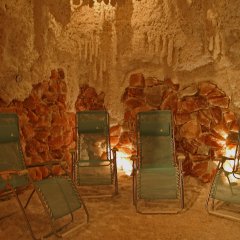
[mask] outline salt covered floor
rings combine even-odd
[[[187,210],[181,214],[175,215],[145,215],[137,214],[132,203],[132,178],[119,173],[119,196],[111,199],[90,199],[85,201],[90,214],[90,220],[89,224],[65,238],[68,240],[104,240],[108,239],[121,240],[128,240],[133,239],[139,240],[144,239],[163,240],[227,240],[238,239],[240,235],[240,223],[217,217],[208,215],[205,209],[205,202],[207,195],[209,186],[198,183],[196,179],[189,177],[185,177],[185,198]],[[0,239],[17,240],[31,240],[30,234],[26,230],[26,225],[23,219],[20,210],[12,216],[0,221]],[[29,216],[32,220],[35,231],[44,231],[47,227],[46,221],[42,214],[42,209],[38,207],[38,201],[36,195],[28,209]],[[16,204],[14,199],[0,202],[1,216],[5,213],[9,212]],[[52,235],[49,240],[58,239]],[[24,193],[24,197],[28,193]]]

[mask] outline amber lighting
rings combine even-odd
[[[227,148],[226,149],[225,156],[230,158],[234,158],[235,156],[236,149],[236,145],[229,145],[225,147]]]
[[[230,146],[226,146],[226,149],[225,156],[231,158],[235,158],[232,160],[226,160],[223,165],[223,169],[227,172],[231,173],[231,174],[228,175],[230,182],[236,182],[239,180],[236,177],[240,177],[240,175],[239,174],[235,174],[236,178],[231,172],[233,172],[233,170],[237,160],[235,157],[236,151],[236,145],[228,145]]]
[[[117,165],[118,169],[123,170],[126,175],[130,176],[132,173],[132,163],[130,159],[129,160],[129,155],[128,155],[124,153],[119,151],[118,153],[117,151]]]

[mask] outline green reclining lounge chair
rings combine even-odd
[[[35,191],[36,192],[48,216],[50,224],[52,228],[52,232],[46,234],[45,237],[54,234],[59,237],[63,236],[72,231],[80,227],[84,221],[79,221],[77,225],[73,224],[73,213],[77,210],[83,207],[85,211],[87,220],[88,222],[88,212],[72,180],[67,174],[59,176],[55,176],[51,175],[45,179],[37,181],[33,181],[29,175],[24,162],[24,157],[21,149],[20,140],[18,117],[15,113],[0,113],[0,197],[8,195],[14,195],[24,216],[29,230],[33,239],[40,239],[33,231],[28,217],[25,211]],[[19,190],[27,187],[32,187],[32,191],[25,205],[23,204],[19,196]],[[49,170],[53,166],[58,165],[65,166],[64,161],[53,161],[49,163],[42,163],[36,164],[30,167],[43,166],[48,166]],[[65,219],[68,222],[64,226],[56,227],[57,220],[69,214],[69,220]],[[62,229],[70,223],[72,223],[72,227],[65,231]]]
[[[85,197],[100,197],[113,196],[118,194],[118,181],[117,177],[116,154],[116,149],[111,149],[110,145],[109,124],[109,114],[105,111],[83,111],[81,112],[77,112],[76,117],[77,128],[76,132],[77,146],[77,151],[74,152],[73,157],[73,178],[79,187],[84,186],[93,189],[95,191],[85,194]],[[105,189],[105,191],[101,190]]]
[[[215,175],[212,182],[206,204],[206,208],[209,213],[218,216],[234,220],[240,220],[240,160],[240,132],[238,132],[238,139],[236,143],[236,148],[235,153],[233,157],[229,157],[223,156],[221,160],[219,161]]]
[[[165,110],[161,110],[157,111],[141,112],[137,114],[137,155],[134,160],[133,175],[133,201],[136,208],[137,212],[149,214],[168,213],[176,213],[184,208],[183,187],[183,181],[181,160],[179,163],[179,168],[176,159],[174,145],[174,131],[172,115],[171,111]]]

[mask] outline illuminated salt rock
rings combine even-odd
[[[129,82],[129,86],[132,87],[137,87],[144,88],[145,86],[145,81],[144,77],[142,73],[134,73],[136,74],[132,74],[130,77]]]
[[[143,105],[144,105],[144,101],[140,99],[134,98],[129,98],[131,99],[127,99],[125,103],[127,108],[132,109],[139,107]]]
[[[230,101],[228,97],[216,97],[214,98],[209,98],[209,100],[208,100],[211,105],[223,108],[228,108],[229,106],[229,101]]]
[[[225,141],[221,139],[220,139],[213,135],[209,133],[205,133],[203,134],[199,137],[199,141],[204,144],[210,147],[219,148],[220,148],[224,147],[225,143]]]
[[[216,85],[210,82],[200,82],[199,85],[199,91],[200,95],[204,95],[206,96],[211,92],[217,87]]]
[[[171,110],[175,112],[176,110],[177,112],[177,101],[178,103],[177,93],[175,92],[171,92],[166,95],[168,96],[164,96],[164,98],[160,107],[160,109],[164,109],[162,110],[167,109],[165,110],[169,109],[173,109]]]
[[[175,116],[175,121],[176,125],[181,125],[191,120],[191,116],[190,113],[176,113]]]
[[[195,140],[183,138],[181,141],[182,148],[187,152],[193,154],[195,154],[197,152],[198,148],[198,144],[199,143],[195,142]]]
[[[219,107],[212,107],[209,109],[212,116],[213,121],[218,124],[219,123],[222,121],[222,117],[223,117],[222,113],[222,109]]]
[[[206,109],[198,111],[198,113],[197,118],[199,123],[204,126],[208,128],[210,128],[211,121],[211,117],[210,112],[208,109],[204,110]]]
[[[224,119],[226,123],[230,123],[234,121],[236,118],[234,112],[228,111],[226,112],[224,112],[223,115]]]
[[[164,94],[165,93],[167,89],[166,85],[165,85],[161,84],[163,85],[154,86],[146,88],[145,87],[145,91],[144,91],[146,95],[146,101],[149,105],[157,107],[162,103]]]
[[[201,132],[201,128],[198,122],[194,120],[192,120],[188,122],[183,125],[182,126],[180,129],[180,133],[182,137],[188,138],[191,139],[198,138]]]
[[[191,85],[186,87],[182,89],[180,89],[182,90],[178,92],[178,96],[181,98],[188,96],[194,96],[198,91],[197,85],[195,84],[191,84]]]

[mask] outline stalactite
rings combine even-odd
[[[224,57],[226,54],[226,42],[225,37],[223,32],[220,32],[221,46],[221,53]]]
[[[104,73],[107,69],[107,62],[106,64],[107,60],[106,53],[104,53],[103,58],[103,71]]]
[[[115,10],[115,8],[111,8],[111,19],[114,20],[116,15]]]
[[[112,24],[112,30],[113,28],[112,33],[112,44],[113,42],[112,49],[112,55],[113,53],[112,62],[113,66],[115,66],[117,61],[116,57],[117,55],[117,39],[116,28],[115,24]]]
[[[152,34],[150,31],[147,35],[148,48],[148,52],[149,54],[153,54],[154,52],[154,45],[152,41]]]
[[[102,53],[100,54],[99,63],[99,79],[100,83],[102,83],[103,77],[103,60]]]
[[[80,38],[79,42],[79,46],[78,44],[79,48],[79,58],[81,62],[82,59],[82,42]]]
[[[219,32],[217,32],[215,36],[214,43],[214,49],[213,58],[216,59],[217,59],[219,55],[221,52],[221,41]]]
[[[96,56],[96,37],[94,33],[92,35],[92,54],[95,59]]]
[[[160,59],[162,63],[164,61],[162,60],[166,57],[167,53],[167,47],[168,49],[167,42],[167,38],[165,35],[163,38],[163,43],[162,52],[161,50]]]
[[[173,53],[174,43],[173,38],[170,38],[168,43],[168,47],[167,62],[168,66],[171,66],[172,65]]]
[[[160,34],[157,34],[157,36],[155,40],[155,53],[158,54],[160,50]]]
[[[93,67],[93,77],[95,84],[97,81],[97,60],[95,59]]]
[[[89,31],[82,32],[78,41],[79,57],[80,61],[89,72],[89,81],[91,81],[95,84],[99,84],[100,88],[103,84],[104,73],[108,71],[108,63],[115,66],[117,59],[117,36],[115,22],[116,8],[108,6],[103,2],[95,2],[94,9],[94,17],[98,19],[98,23],[93,29],[89,29]],[[111,32],[108,30],[111,29]],[[109,45],[106,47],[104,46]],[[110,26],[107,25],[110,24]],[[111,58],[111,60],[108,59]]]
[[[101,25],[102,26],[105,20],[105,11],[104,4],[101,3],[100,17],[100,21]]]
[[[97,58],[99,55],[99,44],[100,40],[98,35],[96,36],[95,47],[95,57]]]
[[[93,47],[94,49],[93,45],[94,47],[93,39],[93,33],[91,33],[91,35],[89,45],[89,59],[90,63],[92,63],[94,55],[94,50]]]
[[[88,51],[88,42],[86,38],[84,41],[84,60],[87,61]]]
[[[213,50],[214,41],[212,40],[214,40],[212,35],[209,40],[209,47],[208,48],[211,53]]]

